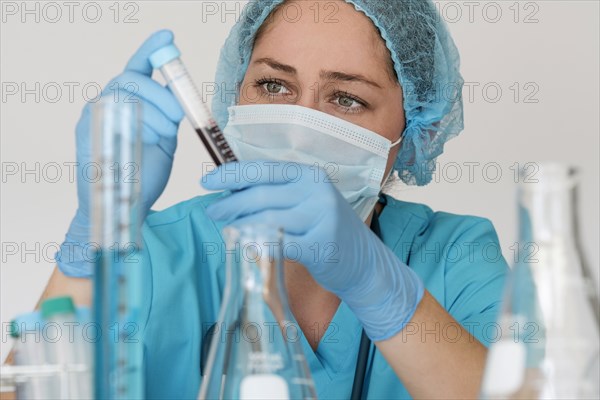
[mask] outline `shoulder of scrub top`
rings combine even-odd
[[[507,262],[503,256],[497,234],[490,219],[469,215],[461,215],[444,212],[435,212],[423,204],[405,202],[386,196],[387,204],[381,217],[380,223],[386,244],[421,277],[427,289],[446,310],[474,336],[485,345],[493,341],[497,326],[496,321],[502,297],[505,280],[509,270]]]
[[[150,211],[143,225],[142,232],[145,247],[155,255],[160,253],[167,254],[177,254],[184,252],[192,254],[190,246],[196,246],[198,250],[204,251],[210,248],[221,246],[223,241],[221,233],[225,223],[214,221],[206,215],[206,207],[221,197],[226,195],[226,192],[218,192],[195,197],[179,203],[160,211]]]
[[[430,242],[434,248],[452,249],[454,243],[459,242],[466,232],[476,233],[485,233],[491,237],[487,239],[497,243],[498,239],[493,225],[489,219],[477,216],[456,214],[440,211],[434,211],[425,204],[402,201],[385,194],[385,202],[386,206],[380,217],[380,223],[385,243],[395,249],[430,250],[433,255],[433,249],[415,245],[421,242]],[[438,256],[435,261],[441,261]]]
[[[173,205],[163,210],[150,210],[150,211],[144,223],[151,227],[166,224],[170,224],[186,218],[193,212],[199,212],[204,213],[206,207],[220,198],[227,194],[225,192],[216,192],[198,196],[192,198]]]

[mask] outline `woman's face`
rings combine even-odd
[[[404,130],[405,124],[401,87],[391,73],[389,66],[390,58],[388,50],[370,19],[342,0],[333,2],[329,1],[287,1],[281,10],[268,18],[269,23],[255,45],[241,89],[239,104],[293,104],[315,109],[343,119],[375,132],[392,141],[396,141]],[[386,176],[392,167],[400,146],[396,145],[390,152],[387,165]]]

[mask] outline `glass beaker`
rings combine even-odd
[[[266,225],[247,225],[239,228],[225,227],[224,234],[226,249],[226,279],[222,303],[217,324],[212,334],[212,340],[207,363],[207,370],[200,389],[199,399],[315,399],[316,394],[300,341],[302,334],[292,315],[288,304],[283,277],[283,259],[282,230]]]
[[[577,192],[578,174],[576,169],[562,164],[533,164],[522,171],[518,192],[519,220],[519,251],[516,263],[508,279],[499,321],[500,339],[490,347],[482,389],[483,398],[542,398],[547,399],[598,398],[600,394],[598,371],[600,351],[597,311],[597,297],[589,279],[590,275],[583,264],[577,229]]]
[[[117,99],[107,95],[91,106],[92,162],[90,167],[98,171],[91,182],[92,238],[96,251],[94,278],[94,320],[98,329],[94,344],[94,397],[98,399],[120,399],[143,398],[142,346],[140,320],[142,266],[140,256],[142,218],[140,205],[142,144],[141,139],[141,104],[135,100]]]

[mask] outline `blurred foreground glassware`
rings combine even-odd
[[[314,385],[300,344],[301,332],[289,309],[283,278],[283,264],[282,231],[274,227],[248,225],[238,228],[226,227],[224,231],[226,246],[226,282],[218,321],[212,333],[212,341],[208,357],[206,371],[199,394],[199,399],[316,399]]]
[[[15,392],[17,400],[55,400],[60,399],[69,400],[74,399],[83,400],[92,399],[91,360],[91,344],[84,333],[86,328],[90,326],[89,310],[85,308],[76,309],[70,296],[47,298],[41,305],[42,310],[18,315],[10,323],[10,334],[13,339],[14,365],[1,365],[0,370],[0,398],[3,398],[1,392]]]
[[[529,170],[522,170],[518,193],[520,229],[519,255],[507,282],[504,300],[498,324],[499,339],[490,346],[482,388],[482,398],[519,399],[600,399],[600,345],[598,311],[598,298],[588,270],[584,266],[577,228],[577,195],[578,174],[574,168],[559,164],[531,164],[528,168],[534,168],[534,174]]]
[[[141,105],[134,100],[116,99],[107,95],[92,105],[92,142],[93,165],[99,173],[93,180],[92,211],[92,239],[96,247],[94,279],[94,319],[99,329],[94,351],[94,398],[99,399],[144,399],[143,390],[142,346],[140,322],[141,284],[142,267],[140,257],[141,235],[140,195],[141,185]]]
[[[46,342],[42,336],[43,319],[39,311],[20,315],[10,323],[10,334],[15,340],[15,344],[13,348],[14,354],[14,366],[44,366],[50,363],[46,354]],[[16,387],[16,399],[24,399],[43,400],[56,398],[59,393],[53,391],[57,378],[54,376],[40,376],[22,377],[15,379]]]
[[[46,299],[41,305],[42,316],[47,323],[42,332],[47,332],[52,328],[57,329],[57,336],[46,338],[45,349],[47,361],[51,364],[58,365],[65,367],[74,366],[88,367],[82,372],[74,374],[65,373],[60,375],[59,379],[52,379],[53,384],[48,388],[53,395],[48,398],[71,400],[77,400],[92,399],[91,352],[91,344],[84,336],[84,322],[81,316],[82,312],[78,313],[70,295]]]

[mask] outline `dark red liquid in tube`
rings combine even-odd
[[[212,127],[208,127],[204,130],[200,129],[196,129],[196,132],[202,141],[212,159],[218,167],[224,163],[237,161],[237,158],[230,147],[218,126],[216,124]]]

